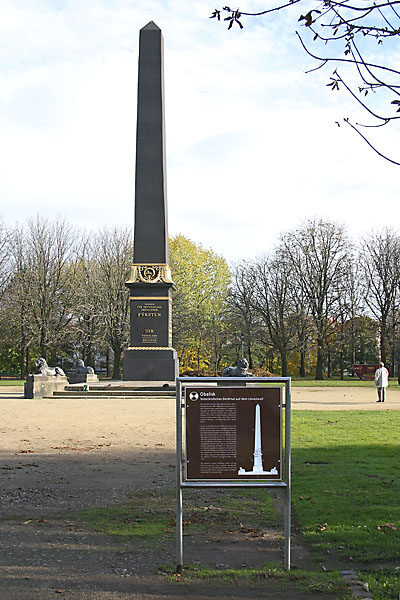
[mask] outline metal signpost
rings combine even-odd
[[[230,377],[178,377],[176,381],[176,437],[177,461],[177,573],[183,572],[183,489],[196,487],[209,488],[225,487],[230,488],[272,487],[285,489],[284,540],[284,568],[290,571],[291,486],[290,477],[291,469],[290,432],[291,410],[291,377],[248,378]],[[282,452],[282,408],[285,408],[284,462]],[[265,382],[279,384],[275,386],[256,385]],[[284,402],[282,398],[283,388],[285,392]]]

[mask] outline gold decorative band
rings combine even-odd
[[[158,264],[150,263],[144,263],[140,264],[134,263],[131,268],[131,275],[129,281],[126,283],[134,283],[138,282],[151,284],[161,282],[173,284],[170,267],[165,263]]]
[[[171,302],[172,302],[172,298],[168,297],[148,296],[150,297],[142,296],[130,296],[130,300],[167,300]]]
[[[128,347],[127,350],[175,350],[171,347]]]

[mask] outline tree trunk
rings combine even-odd
[[[185,353],[186,348],[187,347],[183,346],[179,357],[179,361],[180,363],[183,362],[183,358]]]
[[[197,348],[197,370],[200,371],[200,349],[198,345]]]
[[[386,364],[386,318],[382,318],[381,326],[380,347],[380,360]]]
[[[300,374],[299,372],[300,377],[305,377],[305,360],[306,352],[303,348],[300,353]]]
[[[25,342],[23,341],[21,342],[20,351],[20,373],[19,375],[21,380],[24,379],[25,369]]]
[[[356,376],[355,375],[355,371],[353,369],[353,365],[357,364],[356,363],[356,351],[354,346],[353,345],[352,354],[352,377]]]
[[[343,380],[344,378],[344,354],[342,348],[340,351],[340,379]]]
[[[29,345],[27,346],[26,347],[26,353],[25,372],[25,380],[28,377],[30,369],[30,349]]]
[[[41,358],[42,357],[47,360],[48,356],[47,349],[47,338],[45,326],[44,325],[41,327],[40,334],[40,338],[39,345],[41,354]]]
[[[323,356],[322,339],[318,337],[317,346],[317,357],[316,372],[315,379],[318,380],[323,380]]]
[[[94,356],[94,350],[90,347],[87,354],[87,361],[85,364],[94,368],[94,361],[95,363]]]
[[[113,349],[114,357],[113,372],[112,379],[118,380],[120,379],[120,375],[121,357],[122,352],[121,348],[117,347],[118,348],[114,347]]]
[[[281,352],[281,376],[283,377],[287,377],[288,369],[287,356],[287,352],[288,351],[284,350],[282,351]]]
[[[268,363],[269,361],[269,367],[268,369],[272,374],[274,370],[274,358],[273,356],[269,358]]]
[[[253,367],[253,359],[252,354],[251,345],[252,344],[248,343],[247,350],[248,350],[249,364],[249,369],[252,369]]]
[[[395,367],[396,345],[396,322],[395,307],[393,306],[392,324],[391,345],[391,363],[390,374],[395,377]]]
[[[391,376],[394,376],[395,370],[395,351],[393,346],[391,352],[390,368],[390,372]]]
[[[216,356],[215,367],[215,376],[217,376],[220,368],[220,365],[222,358],[221,354],[220,356],[219,354],[217,358]]]
[[[25,365],[25,355],[26,339],[24,327],[24,320],[23,309],[21,309],[20,320],[20,331],[21,335],[20,354],[20,379],[24,379]]]
[[[111,366],[110,355],[111,349],[109,348],[107,348],[106,355],[106,365],[107,377],[110,377],[111,375]]]
[[[327,378],[331,378],[331,353],[330,348],[328,348],[327,353]]]
[[[86,366],[90,366],[94,367],[94,352],[92,346],[93,345],[89,342],[88,344],[83,346],[82,353],[84,362]]]

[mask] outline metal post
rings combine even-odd
[[[177,459],[176,468],[177,485],[176,494],[176,507],[177,511],[176,516],[176,524],[177,538],[176,542],[177,548],[177,562],[176,573],[182,573],[183,567],[183,509],[182,486],[182,385],[180,381],[176,381],[176,386],[176,461]]]
[[[291,526],[291,441],[290,443],[291,433],[290,429],[291,425],[291,390],[290,381],[286,381],[285,386],[285,480],[287,486],[285,490],[285,509],[284,532],[285,547],[284,554],[284,566],[285,570],[290,570],[290,548]]]

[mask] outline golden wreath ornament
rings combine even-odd
[[[160,282],[168,283],[172,284],[171,272],[170,267],[166,264],[133,264],[131,271],[131,279],[126,283],[134,283],[138,282],[143,283],[152,284]]]

